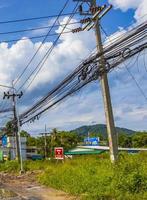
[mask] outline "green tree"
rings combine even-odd
[[[75,147],[77,145],[78,141],[79,138],[78,138],[77,134],[73,133],[74,132],[62,131],[57,131],[57,129],[53,129],[51,133],[51,144],[50,144],[53,150],[54,147],[62,146],[64,149],[66,151],[70,149]]]
[[[27,138],[27,146],[36,146],[37,144],[37,138],[30,136],[28,137]]]
[[[132,136],[132,141],[133,147],[147,147],[147,132],[137,132],[136,134]]]
[[[7,122],[5,131],[6,135],[10,136],[14,136],[14,125],[12,121],[8,121],[10,122]]]
[[[76,146],[77,146],[78,141],[78,137],[75,133],[65,132],[67,131],[63,131],[58,134],[60,134],[60,138],[61,144],[64,148],[65,152],[66,151],[70,149],[75,147]]]
[[[22,130],[20,133],[21,138],[22,137],[26,137],[26,138],[30,137],[30,134],[26,131]]]
[[[121,134],[119,134],[118,139],[119,146],[124,147],[132,147],[132,137],[123,133]]]

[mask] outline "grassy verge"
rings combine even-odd
[[[114,165],[110,164],[109,158],[107,154],[103,154],[99,156],[88,156],[78,157],[74,159],[65,161],[64,165],[63,163],[56,164],[50,161],[43,161],[45,162],[37,161],[29,161],[25,162],[25,168],[27,171],[40,170],[42,171],[38,177],[39,182],[47,186],[53,187],[75,195],[81,196],[82,199],[93,200],[147,200],[147,153],[142,153],[133,155],[123,154],[121,155],[118,164]],[[16,162],[11,162],[0,165],[0,171],[4,170],[12,172],[18,170],[18,166]]]

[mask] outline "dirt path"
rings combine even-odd
[[[1,185],[0,194],[0,199],[11,200],[78,200],[78,198],[69,196],[69,195],[61,191],[58,191],[54,189],[42,186],[36,182],[35,177],[36,176],[35,173],[27,174],[19,176],[14,176],[7,174],[0,174],[0,181]]]

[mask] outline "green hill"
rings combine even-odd
[[[89,133],[87,132],[92,133],[99,133],[103,135],[103,137],[106,137],[107,136],[107,132],[106,125],[104,124],[98,124],[94,125],[87,125],[86,127],[86,125],[75,129],[71,131],[74,132],[80,135],[86,135]],[[116,127],[116,130],[118,134],[122,133],[129,134],[130,134],[130,135],[135,133],[135,131],[128,129],[124,128]]]

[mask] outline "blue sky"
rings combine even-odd
[[[81,60],[89,55],[96,45],[95,40],[94,31],[92,30],[89,32],[85,32],[74,35],[71,33],[61,37],[59,42],[47,61],[41,72],[32,85],[21,100],[19,100],[19,112],[23,111],[31,106],[50,90],[79,64]],[[66,129],[68,130],[86,124],[101,123],[105,123],[105,119],[101,91],[99,82],[96,82],[89,85],[77,94],[50,110],[41,117],[40,120],[33,124],[27,123],[23,128],[34,134],[36,134],[44,129],[44,125],[47,124],[48,129],[56,127],[60,129]],[[122,69],[116,70],[109,75],[109,79],[116,126],[119,126],[137,130],[147,130],[147,102],[144,98],[123,66]],[[22,71],[40,44],[42,39],[20,41],[8,43],[4,43],[1,41],[25,37],[43,35],[47,33],[47,29],[42,31],[34,31],[16,34],[10,34],[4,35],[0,34],[0,70],[1,84],[11,85],[12,80],[15,80]],[[121,33],[129,27],[146,19],[146,14],[147,12],[145,0],[141,0],[139,4],[137,0],[111,0],[107,1],[101,1],[100,5],[112,3],[114,8],[101,20],[101,24],[107,34],[112,37],[116,34]],[[0,2],[1,23],[3,21],[43,16],[53,15],[58,14],[66,1],[64,0],[21,0],[21,4],[19,0],[10,0],[4,1],[4,0]],[[0,33],[8,31],[51,25],[55,19],[48,19],[17,23],[3,24],[0,23]],[[147,95],[146,76],[147,74],[145,65],[146,61],[146,53],[139,57],[138,63],[130,69],[131,71],[140,84],[146,95]],[[43,46],[38,55],[22,79],[17,86],[17,88],[34,68],[50,46],[55,38],[55,37],[49,37]],[[71,12],[76,4],[70,0],[63,13]],[[1,99],[0,109],[10,106],[11,102],[4,103]],[[11,114],[7,114],[5,120],[1,120],[1,127],[7,121]],[[68,18],[62,17],[59,22],[66,22]],[[80,17],[76,15],[73,20],[78,20]],[[102,38],[105,39],[106,35],[102,32]],[[57,28],[52,31],[57,33],[58,28]],[[1,88],[1,98],[2,94],[3,88]]]
[[[12,0],[14,1],[9,0],[5,1],[3,0],[0,5],[1,17],[1,21],[5,21],[15,19],[29,18],[33,17],[42,16],[46,16],[51,15],[58,14],[61,8],[64,4],[67,1],[63,0],[54,0],[56,1],[49,0],[45,0],[42,2],[41,0],[37,0],[37,4],[35,0],[22,0],[20,4],[20,0]],[[113,32],[117,31],[118,27],[126,27],[133,23],[134,21],[134,10],[130,9],[126,12],[122,12],[121,10],[117,9],[112,9],[102,20],[102,24],[106,29],[108,34],[112,34]],[[33,27],[44,24],[44,25],[47,24],[47,20],[38,20],[34,21],[20,23],[8,24],[0,26],[0,30],[4,32],[5,31],[13,29],[13,30],[21,28],[28,28],[33,26]],[[75,4],[71,0],[70,2],[64,11],[64,13],[66,13],[71,12]],[[26,32],[25,34],[20,35],[7,35],[7,37],[1,37],[1,41],[3,39],[7,40],[10,38],[15,38],[17,36],[26,36]],[[109,4],[108,3],[108,1],[101,1],[101,6],[105,3]]]

